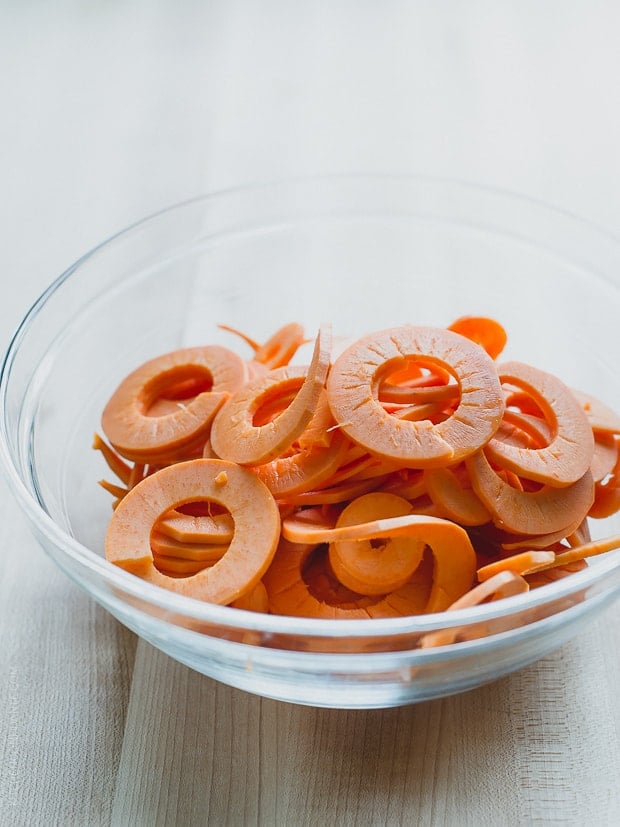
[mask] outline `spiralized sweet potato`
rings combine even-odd
[[[92,442],[115,479],[100,482],[115,500],[105,544],[106,559],[131,573],[176,592],[243,610],[327,618],[372,618],[450,611],[510,597],[581,569],[588,558],[620,547],[620,535],[592,541],[588,522],[620,511],[620,418],[606,404],[534,366],[515,361],[496,362],[507,343],[506,329],[493,319],[465,315],[445,328],[407,325],[367,334],[331,355],[331,329],[320,329],[309,366],[289,363],[307,340],[301,324],[285,324],[261,345],[246,334],[224,325],[253,351],[249,360],[217,345],[179,350],[140,365],[116,388],[102,414],[102,433]],[[420,646],[449,645],[466,635],[456,628],[423,638]]]

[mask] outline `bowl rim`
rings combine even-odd
[[[431,186],[456,188],[464,194],[473,194],[537,211],[598,236],[600,240],[612,245],[620,259],[620,235],[570,211],[524,194],[461,179],[429,175],[371,174],[337,174],[293,177],[208,191],[158,209],[117,231],[83,254],[49,284],[28,309],[9,340],[0,368],[0,460],[12,494],[31,523],[54,543],[55,547],[85,568],[105,580],[106,584],[156,608],[221,627],[254,631],[288,637],[303,636],[330,639],[348,637],[367,638],[410,635],[497,619],[543,606],[605,581],[611,572],[618,576],[607,581],[609,588],[616,588],[620,597],[620,551],[610,552],[593,566],[538,589],[499,601],[456,611],[391,618],[363,619],[330,619],[286,616],[286,628],[282,629],[283,616],[258,613],[210,603],[181,595],[147,582],[114,565],[63,530],[42,507],[24,482],[11,453],[6,425],[6,402],[12,367],[23,338],[52,295],[77,271],[95,255],[136,230],[192,205],[206,204],[230,197],[256,196],[286,188],[320,184],[350,185],[363,183],[377,185],[383,183],[409,187],[417,183]],[[79,582],[79,578],[62,566],[69,578]]]

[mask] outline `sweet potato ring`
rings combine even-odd
[[[462,316],[449,325],[448,329],[458,333],[481,345],[492,358],[496,359],[505,347],[507,340],[506,331],[500,323],[494,319],[486,317],[470,316]]]
[[[537,535],[565,529],[569,523],[580,522],[586,517],[594,501],[594,483],[589,469],[572,485],[561,487],[545,485],[537,491],[517,490],[502,479],[491,465],[483,449],[465,460],[471,479],[473,489],[491,514],[495,525],[504,530],[518,534]]]
[[[495,365],[483,348],[458,334],[444,329],[408,325],[383,331],[362,338],[348,348],[336,359],[327,381],[328,397],[332,411],[343,432],[353,440],[379,456],[401,462],[403,466],[437,467],[455,463],[473,453],[491,438],[499,426],[504,408],[504,401]],[[461,398],[453,414],[435,425],[430,420],[410,421],[394,417],[385,411],[378,398],[380,384],[385,377],[415,360],[446,370],[457,380]]]
[[[497,437],[492,438],[485,450],[490,460],[522,477],[545,484],[560,486],[570,485],[580,479],[590,467],[594,452],[594,439],[591,427],[585,414],[575,397],[561,380],[554,376],[530,365],[513,361],[497,366],[501,382],[516,386],[530,395],[541,410],[552,429],[550,444],[537,448],[522,447],[508,444]]]
[[[422,563],[405,585],[384,595],[372,597],[351,593],[347,602],[332,603],[316,595],[304,577],[304,569],[308,560],[319,544],[314,543],[294,544],[282,538],[273,561],[262,580],[267,591],[270,611],[274,614],[278,614],[339,619],[359,619],[395,617],[411,614],[421,614],[426,611],[433,574]]]
[[[267,486],[277,500],[282,500],[319,486],[326,480],[333,477],[345,455],[349,444],[345,436],[337,429],[332,427],[334,423],[328,404],[325,390],[321,389],[318,403],[314,413],[306,428],[283,455],[257,466],[252,469]],[[297,369],[289,367],[284,371],[288,374],[299,372],[298,380],[291,396],[278,397],[274,402],[282,401],[281,405],[273,404],[274,418],[279,415],[294,398],[305,378],[305,368]],[[269,404],[262,407],[259,413],[263,413],[273,405]]]
[[[277,457],[300,436],[312,418],[323,390],[330,362],[330,331],[322,329],[317,337],[311,363],[308,368],[297,366],[285,366],[273,370],[247,384],[231,397],[219,411],[212,424],[210,439],[212,448],[218,456],[243,465],[261,465]],[[298,390],[290,405],[272,420],[262,425],[254,425],[254,416],[270,398],[290,394],[293,390]],[[299,388],[300,375],[304,380]]]
[[[184,595],[219,604],[228,604],[250,591],[260,580],[272,560],[280,536],[280,515],[274,499],[263,483],[250,471],[235,464],[220,460],[198,459],[171,465],[146,478],[130,491],[119,504],[109,525],[105,542],[106,559],[150,582]],[[188,502],[215,502],[230,513],[234,522],[234,533],[227,551],[213,565],[194,575],[180,579],[163,574],[155,567],[151,547],[151,532],[161,516]]]
[[[235,353],[221,346],[214,345],[202,347],[183,348],[152,359],[141,365],[124,379],[109,400],[102,414],[102,427],[111,444],[124,457],[137,462],[163,463],[178,458],[178,451],[200,447],[214,415],[223,402],[245,382],[247,374],[245,362]],[[149,409],[163,396],[176,388],[191,394],[195,391],[194,397],[174,406],[172,413],[166,405],[164,415],[149,415]]]
[[[288,517],[282,521],[282,535],[288,542],[303,544],[315,544],[348,541],[379,540],[386,538],[406,537],[420,541],[431,548],[434,560],[433,583],[426,609],[430,612],[442,611],[471,587],[476,567],[475,552],[465,529],[449,520],[414,513],[398,517],[379,518],[356,524],[331,526],[311,525],[295,517]]]
[[[418,537],[391,537],[379,541],[365,540],[335,541],[329,545],[329,558],[333,571],[340,582],[357,593],[369,595],[383,595],[404,586],[419,566],[426,547],[425,542]],[[338,517],[336,527],[354,525],[371,520],[408,515],[414,511],[412,505],[405,499],[389,493],[372,492],[352,500]]]

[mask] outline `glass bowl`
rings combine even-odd
[[[461,183],[413,177],[338,177],[295,181],[217,193],[170,208],[127,229],[87,254],[53,282],[24,318],[4,357],[0,389],[0,448],[9,483],[43,549],[65,573],[124,624],[170,656],[215,679],[266,697],[319,706],[352,708],[402,705],[467,690],[520,668],[561,645],[620,595],[620,553],[614,552],[593,560],[586,570],[529,593],[457,613],[378,620],[326,620],[276,617],[203,603],[150,585],[104,560],[104,534],[111,513],[110,496],[96,484],[104,473],[100,454],[90,449],[104,404],[120,380],[137,365],[158,354],[186,345],[220,343],[238,349],[243,344],[216,325],[232,325],[263,341],[283,322],[298,320],[312,337],[322,322],[331,322],[335,335],[352,336],[404,323],[444,325],[465,314],[494,316],[507,328],[509,339],[505,357],[533,363],[620,410],[620,379],[617,371],[620,243],[594,226],[530,200]],[[420,648],[422,635],[456,625],[467,628],[469,640],[435,648]],[[618,517],[592,522],[594,537],[619,532]]]

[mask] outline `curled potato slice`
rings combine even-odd
[[[182,594],[213,603],[228,604],[250,591],[262,577],[273,557],[279,540],[280,516],[275,501],[265,485],[250,471],[235,464],[220,460],[198,459],[169,466],[146,478],[126,495],[114,512],[107,531],[105,543],[106,559],[152,583]],[[234,534],[227,552],[210,567],[192,576],[181,579],[170,577],[158,571],[154,564],[150,540],[151,532],[160,516],[186,503],[200,501],[214,502],[231,513],[234,524]]]
[[[336,360],[328,377],[327,388],[331,409],[342,430],[355,442],[382,457],[416,467],[435,467],[454,463],[474,452],[488,441],[499,426],[504,408],[502,391],[493,361],[481,347],[456,333],[443,329],[408,325],[383,331],[362,338],[345,350]],[[379,388],[383,377],[415,359],[434,364],[448,371],[459,383],[460,401],[453,414],[435,425],[430,420],[410,421],[394,417],[385,411],[378,398]]]
[[[546,484],[558,486],[570,485],[580,479],[590,467],[594,452],[594,439],[590,423],[570,389],[555,376],[525,363],[512,361],[498,366],[500,381],[516,386],[530,394],[553,428],[549,444],[537,448],[523,447],[505,442],[496,436],[491,439],[485,450],[489,459],[523,477]]]
[[[474,490],[492,515],[494,524],[504,530],[519,534],[539,535],[561,530],[571,523],[580,522],[585,518],[594,501],[594,484],[589,468],[576,483],[561,488],[546,485],[535,491],[518,490],[503,480],[490,464],[483,449],[465,460],[471,479]]]
[[[245,385],[225,403],[212,423],[210,439],[212,448],[218,456],[243,465],[260,465],[274,459],[300,436],[312,418],[319,401],[330,364],[330,331],[321,328],[316,340],[312,361],[308,369],[302,368],[306,377],[291,403],[278,416],[262,425],[254,425],[254,416],[264,402],[275,395],[286,394],[298,383],[300,368],[295,366],[285,366],[272,371]]]
[[[310,556],[318,547],[313,543],[293,544],[283,538],[272,563],[263,580],[268,594],[270,611],[275,614],[341,619],[365,619],[383,617],[395,617],[410,614],[424,614],[427,606],[433,573],[422,564],[404,586],[384,595],[371,597],[350,592],[345,601],[333,602],[316,595],[304,576],[304,568]]]
[[[333,570],[342,584],[361,594],[385,594],[405,585],[421,562],[426,545],[419,537],[388,537],[378,542],[373,540],[335,541],[329,545],[329,559]],[[373,492],[354,499],[340,514],[336,526],[348,526],[383,518],[403,516],[412,513],[413,508],[407,500],[389,493]]]
[[[383,538],[409,537],[419,539],[431,548],[434,560],[433,585],[427,607],[429,612],[442,611],[471,587],[476,566],[476,555],[468,535],[464,528],[449,520],[418,514],[412,514],[404,516],[383,518],[348,526],[311,526],[293,517],[286,518],[282,524],[282,536],[290,542],[315,544],[349,540],[375,540]]]
[[[246,366],[241,357],[226,348],[214,345],[202,347],[180,349],[150,360],[136,369],[123,380],[109,400],[102,413],[102,428],[113,447],[125,457],[140,462],[162,463],[169,458],[176,459],[179,450],[201,447],[213,417],[225,400],[243,385],[246,379]],[[174,406],[172,411],[166,406],[164,415],[148,415],[155,402],[171,390],[183,388],[185,384],[197,392],[194,397]],[[200,386],[209,386],[203,392]]]

